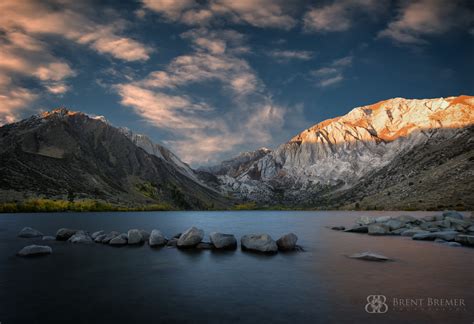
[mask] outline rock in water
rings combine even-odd
[[[349,257],[351,258],[363,260],[372,261],[387,261],[392,260],[387,257],[376,253],[368,252],[364,252],[360,253],[357,253],[350,256]]]
[[[93,240],[97,243],[102,243],[102,242],[107,236],[107,234],[103,234],[99,235]]]
[[[187,248],[196,246],[197,244],[201,242],[204,236],[204,231],[195,227],[191,227],[182,234],[179,238],[177,244],[178,247],[183,248]]]
[[[22,257],[29,256],[42,255],[51,254],[52,252],[52,248],[48,246],[34,245],[28,245],[30,246],[26,246],[19,251],[18,254],[20,256],[24,256]]]
[[[360,233],[368,233],[368,226],[355,226],[349,229],[345,230],[345,232]]]
[[[380,223],[376,223],[368,226],[368,234],[371,235],[385,235],[389,233],[390,231],[389,225],[388,227],[387,225]]]
[[[90,236],[86,233],[82,231],[78,231],[72,236],[68,239],[68,242],[73,243],[84,243],[89,244],[87,243],[92,243],[93,241]]]
[[[392,219],[392,217],[390,216],[382,216],[378,217],[374,220],[378,223],[384,223]]]
[[[53,241],[57,239],[53,236],[43,236],[42,239],[44,241]]]
[[[178,240],[177,238],[173,238],[169,240],[166,244],[166,246],[171,247],[176,247],[177,245]]]
[[[142,237],[142,242],[144,242],[148,241],[150,237],[150,233],[144,230],[139,230]]]
[[[99,231],[95,232],[91,235],[92,240],[93,239],[94,240],[99,236],[104,234],[106,233],[102,230]]]
[[[401,236],[404,236],[411,237],[417,234],[427,234],[430,232],[420,229],[407,229],[401,233]]]
[[[460,234],[462,235],[458,235],[455,239],[455,241],[462,244],[463,245],[470,246],[474,246],[474,235],[468,235]]]
[[[241,241],[241,246],[243,250],[256,251],[266,253],[276,253],[278,249],[276,242],[272,239],[270,235],[266,234],[251,234],[242,236]]]
[[[442,214],[444,218],[450,217],[452,218],[456,218],[462,220],[464,218],[462,214],[456,211],[446,211]]]
[[[330,228],[333,230],[340,231],[344,231],[345,229],[345,227],[343,226],[334,226]]]
[[[44,236],[42,235],[44,234],[39,231],[30,227],[24,227],[20,232],[18,235],[19,237],[26,238],[30,238],[39,237]]]
[[[153,229],[149,237],[149,246],[153,247],[154,246],[161,246],[165,245],[167,241],[164,235],[159,230]]]
[[[113,246],[117,246],[126,245],[128,240],[128,237],[126,233],[121,233],[123,234],[118,235],[112,239],[110,240],[109,244]]]
[[[425,234],[415,234],[412,238],[412,239],[417,240],[434,240],[438,238],[442,239],[446,241],[451,241],[455,239],[459,234],[459,232],[453,231],[442,231],[438,232],[434,232]]]
[[[196,249],[206,250],[210,250],[214,248],[214,245],[212,243],[208,242],[201,242],[196,245]]]
[[[111,240],[119,235],[120,235],[120,233],[116,231],[113,231],[109,233],[102,239],[101,243],[107,244],[110,243]]]
[[[295,249],[298,238],[294,233],[288,233],[279,238],[276,242],[279,250],[282,251],[290,251]]]
[[[371,217],[367,216],[361,216],[356,219],[356,224],[361,225],[369,225],[375,223],[375,219]]]
[[[142,241],[142,236],[139,230],[137,229],[132,229],[128,231],[128,244],[131,245],[136,244],[140,244]]]
[[[66,241],[78,231],[79,230],[64,228],[62,228],[58,230],[56,234],[56,240],[62,241]]]
[[[237,241],[234,235],[230,234],[226,234],[222,233],[212,232],[210,235],[210,240],[216,249],[236,249],[237,245]]]
[[[391,231],[399,229],[405,226],[405,223],[397,219],[392,219],[385,223],[386,227],[387,225]]]

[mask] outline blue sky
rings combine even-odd
[[[57,0],[52,1],[0,1],[0,123],[11,122],[35,113],[61,106],[95,115],[103,115],[114,125],[127,127],[169,147],[185,161],[195,166],[218,161],[244,151],[264,146],[273,148],[310,126],[325,119],[345,114],[353,108],[393,97],[426,98],[472,94],[474,87],[474,11],[471,1],[425,0],[409,1],[353,0],[332,1],[204,0],[84,1]]]

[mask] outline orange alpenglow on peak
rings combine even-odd
[[[324,121],[306,130],[290,140],[290,142],[305,143],[324,143],[335,144],[360,140],[365,141],[392,141],[398,138],[407,136],[413,132],[429,129],[448,128],[460,128],[469,126],[474,124],[474,96],[463,96],[432,99],[413,99],[395,98],[378,102],[374,104],[355,108],[345,115]]]

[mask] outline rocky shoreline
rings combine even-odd
[[[205,234],[204,230],[194,227],[188,229],[182,233],[179,233],[168,239],[159,229],[154,229],[150,232],[140,229],[131,229],[126,233],[121,233],[116,231],[106,232],[102,230],[91,234],[86,231],[67,228],[59,228],[55,236],[45,235],[36,229],[29,227],[25,227],[19,232],[18,237],[25,238],[40,238],[44,241],[62,241],[74,244],[93,244],[91,243],[103,244],[118,247],[128,245],[141,245],[148,244],[151,248],[168,247],[176,247],[180,249],[215,250],[236,250],[238,245],[237,240],[233,234],[214,232],[209,234],[209,242],[203,242]],[[268,254],[275,254],[279,251],[303,251],[303,248],[297,244],[298,237],[293,233],[289,233],[282,236],[276,241],[268,234],[261,233],[257,234],[250,234],[242,236],[240,241],[242,251],[247,251]],[[39,255],[52,254],[53,250],[50,246],[33,244],[26,246],[16,254],[23,257]]]
[[[407,215],[403,215],[395,217],[386,216],[374,217],[362,216],[356,219],[356,224],[347,230],[344,226],[334,226],[330,229],[351,233],[362,233],[370,235],[394,235],[410,237],[414,240],[426,240],[433,241],[455,247],[463,246],[474,247],[474,218],[466,216],[456,211],[445,211],[440,215],[426,216],[422,218],[417,218]]]

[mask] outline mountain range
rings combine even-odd
[[[61,108],[0,127],[0,202],[22,201],[29,198],[44,197],[55,199],[95,199],[126,206],[161,204],[180,209],[202,209],[229,208],[237,204],[258,207],[338,209],[474,209],[474,96],[460,96],[444,98],[415,100],[396,98],[353,109],[346,115],[321,122],[305,130],[274,150],[262,148],[252,152],[246,152],[216,165],[193,169],[165,147],[127,129],[113,127],[102,117],[95,117]]]

